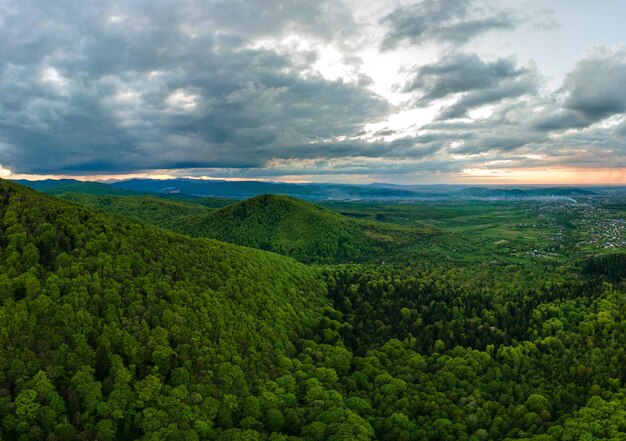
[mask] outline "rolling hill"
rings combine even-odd
[[[183,220],[174,229],[194,236],[209,237],[223,241],[274,252],[292,257],[304,262],[324,263],[351,260],[360,260],[376,246],[375,242],[368,237],[363,226],[337,213],[289,196],[261,195],[214,211],[200,217],[190,217]]]
[[[286,257],[203,238],[192,238],[94,211],[0,179],[0,440],[225,440],[236,441],[511,440],[623,439],[626,417],[624,378],[626,296],[604,280],[570,273],[566,267],[525,265],[493,266],[483,263],[458,267],[434,260],[403,265],[326,265],[312,269]],[[334,252],[362,241],[358,227],[367,238],[374,227],[285,196],[263,196],[193,218],[225,225],[224,234],[232,230],[234,239],[263,238],[268,248],[303,237],[303,253],[315,245]],[[592,262],[592,273],[606,274],[624,263],[623,256]],[[144,198],[123,200],[141,206]]]
[[[258,196],[264,194],[283,194],[302,199],[319,201],[323,200],[402,199],[416,196],[414,192],[401,189],[378,188],[365,185],[331,184],[325,183],[296,183],[257,181],[234,181],[191,179],[178,178],[165,180],[149,179],[132,179],[111,184],[112,187],[140,192],[145,192],[165,194],[173,193],[200,196],[223,197],[237,199],[243,199]]]
[[[206,237],[283,254],[307,263],[378,262],[385,260],[402,259],[411,246],[427,246],[428,239],[439,233],[434,229],[412,221],[405,225],[396,225],[376,219],[360,219],[349,212],[344,215],[328,209],[286,196],[267,195],[239,202],[221,198],[193,197],[183,195],[131,196],[110,196],[74,193],[61,193],[56,196],[89,208],[124,217],[194,237]]]
[[[245,397],[254,386],[277,371],[280,358],[295,352],[290,338],[313,324],[326,304],[325,289],[312,270],[286,257],[206,239],[194,239],[147,226],[120,221],[0,179],[0,323],[0,434],[4,439],[66,439],[192,439],[214,437],[213,424],[217,412],[237,397]],[[228,427],[227,416],[222,414],[223,426]]]
[[[55,196],[83,206],[113,214],[132,218],[139,221],[175,231],[180,231],[173,227],[177,225],[185,225],[188,219],[194,217],[201,217],[210,212],[210,208],[203,205],[190,203],[168,198],[148,196],[101,196],[77,193],[62,193]]]
[[[511,188],[513,189],[499,188],[469,187],[459,191],[458,196],[469,199],[527,199],[558,198],[587,197],[597,195],[594,191],[574,188],[531,188],[527,189]]]

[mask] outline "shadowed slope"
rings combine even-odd
[[[181,431],[193,421],[195,433],[208,433],[222,400],[244,393],[277,370],[278,359],[294,351],[290,339],[315,321],[325,303],[325,289],[309,268],[285,257],[206,239],[193,239],[145,226],[122,222],[0,179],[0,324],[0,416],[7,439],[17,439],[22,432],[30,439],[45,439],[44,434],[53,434],[51,439],[109,439],[104,435],[115,432],[118,439],[136,439],[165,428]]]

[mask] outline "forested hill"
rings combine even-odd
[[[567,266],[514,265],[494,266],[486,262],[461,267],[440,265],[434,260],[406,265],[327,265],[312,269],[284,256],[201,238],[192,238],[98,213],[0,180],[0,440],[99,440],[339,441],[506,440],[561,441],[626,438],[626,296],[594,274],[620,279],[621,256],[589,262],[586,275],[571,273]],[[267,196],[236,207],[224,220],[244,222],[251,215],[279,228],[297,204],[300,215],[285,227],[306,226],[306,214],[320,216],[334,228],[346,219],[287,198]]]
[[[364,262],[378,262],[386,260],[400,260],[410,252],[409,248],[417,244],[427,246],[428,239],[438,233],[436,229],[424,226],[416,222],[409,225],[398,225],[382,222],[377,219],[356,219],[304,201],[286,196],[266,195],[239,202],[222,198],[191,197],[182,195],[99,195],[69,192],[62,192],[54,195],[83,206],[130,218],[143,223],[157,226],[194,237],[206,237],[274,252],[295,258],[305,263],[326,264]]]
[[[373,243],[366,235],[362,226],[339,214],[307,202],[287,196],[269,195],[261,195],[223,208],[212,212],[203,217],[185,218],[175,229],[194,236],[209,237],[228,242],[271,251],[293,257],[304,262],[325,263],[350,260],[358,261],[373,247]]]
[[[135,219],[145,223],[154,225],[177,232],[183,232],[176,229],[178,227],[183,230],[184,225],[188,224],[191,217],[205,217],[210,212],[206,206],[194,203],[151,196],[124,196],[94,195],[69,192],[58,194],[57,196],[86,207]]]
[[[0,434],[8,438],[61,440],[76,439],[136,439],[166,427],[172,439],[184,439],[187,432],[196,436],[211,432],[215,414],[234,400],[270,377],[283,357],[294,354],[290,339],[314,323],[326,301],[325,290],[307,267],[285,257],[205,239],[192,239],[141,225],[124,223],[0,179],[0,405]]]

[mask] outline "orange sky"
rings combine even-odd
[[[488,184],[522,184],[583,185],[626,185],[626,168],[530,168],[524,169],[516,168],[510,169],[502,168],[500,169],[466,169],[461,175],[459,180],[467,182],[478,182]]]
[[[413,180],[397,176],[396,180],[364,175],[356,176],[344,175],[340,177],[324,175],[311,176],[297,176],[245,178],[216,178],[227,180],[266,180],[292,182],[336,182],[351,183],[392,182],[404,184],[428,184],[432,183],[449,184],[474,184],[511,185],[626,185],[626,167],[620,168],[505,168],[491,169],[479,168],[468,168],[457,174],[438,174],[431,177],[423,175]],[[108,175],[36,175],[12,174],[9,170],[0,167],[0,177],[12,179],[25,179],[32,180],[68,178],[89,181],[121,180],[135,178],[171,179],[179,177],[189,178],[190,176],[177,175],[169,171],[159,171],[140,173]],[[205,176],[198,179],[216,179],[209,176]]]

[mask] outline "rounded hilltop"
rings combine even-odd
[[[227,242],[265,250],[287,255],[307,263],[326,263],[359,258],[370,245],[368,239],[360,225],[340,214],[302,200],[288,196],[271,194],[263,194],[214,211],[202,217],[195,217],[184,227],[190,235],[209,237]]]

